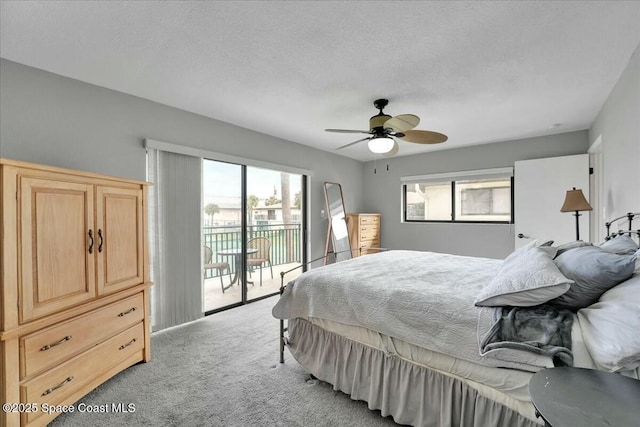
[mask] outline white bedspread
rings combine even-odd
[[[424,252],[398,250],[369,255],[310,270],[288,284],[283,295],[273,309],[274,317],[282,319],[315,317],[367,328],[427,349],[488,366],[507,367],[531,371],[554,365],[549,357],[517,350],[505,349],[500,358],[479,356],[478,335],[482,335],[491,325],[493,309],[474,307],[474,300],[479,291],[494,277],[503,261],[499,260]]]

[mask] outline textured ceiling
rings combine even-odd
[[[369,117],[377,112],[371,102],[377,98],[389,98],[386,114],[414,113],[423,119],[418,128],[446,133],[450,141],[435,147],[402,142],[399,155],[583,129],[591,125],[640,40],[640,2],[591,1],[553,2],[441,2],[353,1],[335,2],[233,1],[229,2],[77,1],[1,1],[0,6],[0,55],[7,59],[207,116],[299,143],[330,151],[356,139],[358,135],[325,133],[324,128],[367,129]],[[363,142],[338,153],[362,160],[374,159]]]

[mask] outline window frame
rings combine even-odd
[[[449,182],[451,186],[451,220],[425,220],[407,219],[407,186],[411,184],[411,182],[402,182],[401,186],[402,190],[402,223],[449,223],[472,224],[515,224],[514,199],[514,176],[506,173],[504,174],[504,178],[509,178],[510,184],[510,220],[506,221],[474,220],[462,220],[456,219],[456,182],[470,179],[461,173],[460,176],[452,177],[448,180],[442,179],[441,183]]]

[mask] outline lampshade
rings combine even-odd
[[[583,194],[581,189],[576,189],[574,186],[573,190],[568,190],[562,207],[561,212],[589,211],[593,209],[592,208],[585,198]]]
[[[378,137],[372,139],[368,141],[368,146],[371,152],[375,153],[382,154],[386,153],[392,150],[394,146],[394,139],[387,137]]]

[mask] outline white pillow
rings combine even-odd
[[[557,297],[565,293],[573,282],[565,277],[554,264],[549,253],[542,248],[534,247],[529,248],[517,254],[515,252],[506,259],[497,274],[488,285],[481,290],[475,301],[476,306],[514,306],[525,307],[539,305]]]
[[[505,261],[519,257],[531,249],[538,246],[538,242],[537,240],[533,240],[525,245],[513,251],[505,260]]]
[[[540,244],[538,240],[534,240],[517,249],[508,256],[505,260],[505,262],[510,261],[525,254],[530,250],[534,248],[538,248],[542,250],[549,255],[552,259],[556,256],[557,252],[557,247],[551,246],[553,243],[553,241],[547,241]]]
[[[604,293],[597,302],[590,306],[579,310],[577,314],[583,334],[583,340],[598,369],[612,372],[635,369],[640,366],[640,274],[636,274],[629,279]]]

